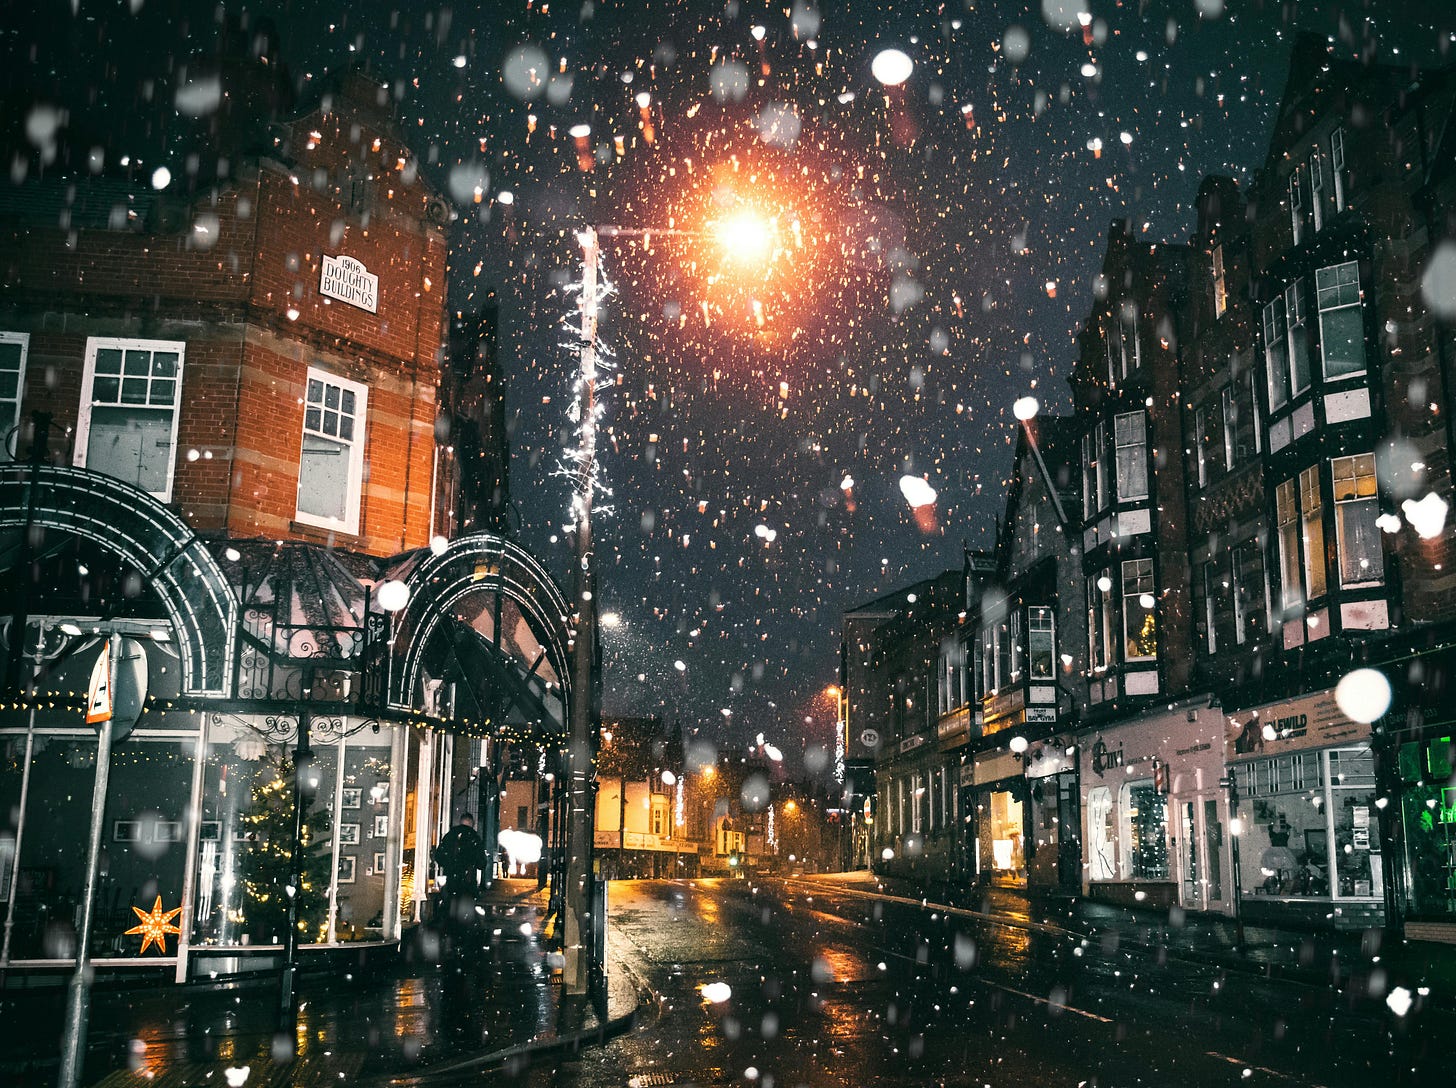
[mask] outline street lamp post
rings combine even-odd
[[[581,441],[578,453],[578,477],[574,505],[576,532],[576,560],[574,571],[577,619],[573,644],[571,713],[568,755],[569,804],[564,903],[563,987],[568,995],[588,994],[592,973],[593,930],[596,920],[591,917],[592,891],[593,816],[590,783],[596,746],[594,666],[596,626],[591,515],[595,477],[598,290],[597,277],[599,246],[596,228],[587,227],[577,235],[583,257],[583,282],[580,305],[579,405]]]
[[[594,766],[599,719],[594,549],[591,519],[596,475],[596,391],[599,369],[597,334],[599,317],[598,274],[601,238],[703,237],[706,232],[673,228],[654,229],[603,225],[586,227],[576,234],[584,265],[579,314],[580,351],[578,380],[579,445],[574,455],[577,482],[573,505],[576,551],[574,577],[577,616],[571,669],[573,682],[568,751],[568,813],[563,909],[563,987],[567,995],[585,995],[601,965],[593,962],[603,919],[593,914],[595,872],[593,866]],[[718,227],[718,243],[764,258],[772,248],[774,228],[743,212]]]
[[[1238,814],[1240,798],[1236,774],[1233,769],[1229,769],[1228,774],[1219,782],[1227,789],[1230,816],[1231,856],[1236,948],[1242,952],[1245,947],[1245,938],[1242,905],[1242,881],[1240,852],[1241,822]]]
[[[298,718],[297,741],[293,756],[293,813],[288,882],[285,892],[288,899],[283,961],[280,977],[279,1014],[280,1031],[288,1034],[292,1045],[297,1023],[296,985],[298,966],[298,909],[304,881],[304,849],[303,836],[306,825],[306,806],[312,793],[313,755],[310,742],[311,722],[309,708],[312,684],[312,674],[305,674]]]

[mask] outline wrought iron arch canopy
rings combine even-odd
[[[437,636],[450,638],[456,604],[471,594],[495,595],[514,602],[559,682],[564,726],[571,699],[569,604],[561,589],[535,556],[520,545],[496,535],[482,532],[456,538],[441,553],[428,553],[404,578],[410,590],[407,606],[394,616],[392,627],[392,657],[387,696],[388,709],[403,712],[418,711],[418,694],[424,675],[427,650]],[[535,671],[534,662],[524,661],[528,676]]]
[[[53,529],[92,541],[137,569],[160,598],[177,637],[182,674],[181,693],[190,696],[221,698],[229,694],[239,604],[216,560],[195,532],[176,514],[146,492],[110,476],[80,468],[15,463],[0,466],[0,530],[25,531],[27,524]]]

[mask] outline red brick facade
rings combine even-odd
[[[88,337],[172,340],[185,342],[171,502],[200,532],[314,540],[385,556],[429,541],[446,264],[443,205],[416,175],[416,163],[375,98],[377,86],[355,75],[332,100],[288,125],[272,157],[245,162],[231,179],[185,200],[142,192],[117,195],[109,223],[76,222],[69,213],[40,224],[19,217],[0,222],[0,267],[9,291],[0,306],[0,330],[30,334],[21,418],[36,410],[53,413],[51,457],[73,464]],[[364,463],[356,536],[301,524],[296,512],[308,368],[367,386]],[[352,257],[378,278],[376,312],[323,296],[319,288],[323,258]]]

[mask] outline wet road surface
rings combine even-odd
[[[1398,1017],[1379,999],[1182,961],[1151,951],[1088,941],[1055,931],[1033,931],[800,885],[709,880],[693,882],[619,882],[612,885],[611,917],[638,971],[661,999],[633,1032],[598,1049],[500,1074],[499,1082],[531,1088],[684,1085],[830,1086],[887,1085],[1196,1085],[1361,1086],[1444,1082],[1449,1076],[1456,1017],[1433,1007]]]

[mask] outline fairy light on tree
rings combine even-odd
[[[294,764],[280,751],[273,756],[273,773],[260,775],[252,787],[249,807],[242,817],[246,844],[240,866],[245,897],[241,905],[242,921],[248,932],[270,943],[280,940],[287,925],[288,909],[287,885],[290,877],[294,806],[293,788]],[[329,880],[330,817],[321,809],[310,810],[303,824],[301,839],[304,848],[299,867],[304,879],[296,890],[299,936],[318,933],[326,922]]]

